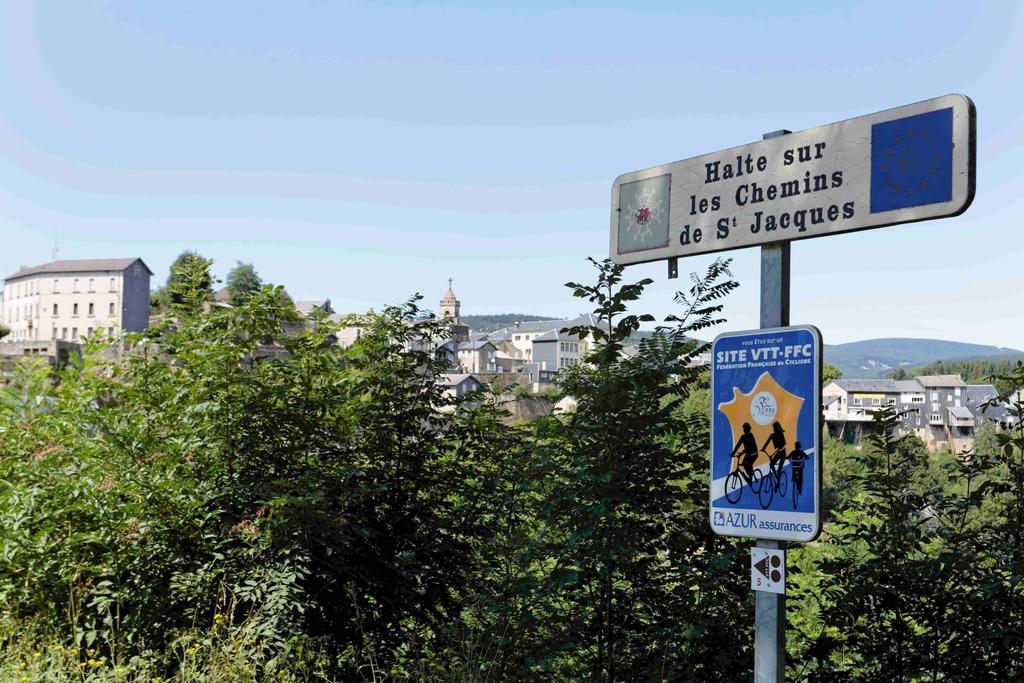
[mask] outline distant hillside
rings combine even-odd
[[[468,325],[473,332],[492,332],[511,325],[518,321],[529,321],[551,319],[551,317],[534,314],[512,313],[499,314],[460,315],[462,322]]]
[[[940,361],[951,361],[963,359],[982,359],[1005,358],[1024,355],[1021,350],[984,345],[928,339],[890,338],[868,340],[835,345],[825,345],[825,360],[839,368],[845,378],[883,378],[902,366],[906,371]]]
[[[1012,373],[1018,362],[1024,361],[1024,355],[1012,355],[954,360],[941,360],[927,365],[904,370],[908,376],[952,374],[960,375],[969,384],[994,384],[999,391],[1008,391],[1016,388],[1008,381],[994,378],[1006,377]]]

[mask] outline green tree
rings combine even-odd
[[[878,429],[860,450],[847,449],[843,476],[832,475],[830,486],[846,489],[829,497],[837,507],[818,547],[802,548],[796,555],[799,572],[794,595],[805,604],[798,612],[803,627],[794,637],[790,650],[801,663],[801,673],[814,679],[834,677],[862,681],[977,680],[1006,679],[1007,661],[993,656],[997,640],[1006,643],[1000,617],[1004,605],[991,605],[999,584],[988,570],[987,541],[980,538],[979,512],[992,491],[984,458],[932,457],[915,436],[895,437],[899,419],[890,407],[874,413]]]
[[[169,305],[180,304],[182,293],[186,291],[193,292],[200,292],[204,301],[212,293],[213,279],[209,271],[209,261],[203,258],[198,252],[191,250],[185,250],[178,255],[171,266],[166,285]],[[197,268],[206,274],[200,282],[183,282],[185,272],[197,272]]]
[[[826,386],[833,381],[842,377],[842,371],[837,367],[825,361],[822,368],[822,387]]]
[[[538,480],[546,483],[540,521],[547,531],[537,551],[545,558],[539,592],[548,612],[531,650],[543,677],[614,681],[720,677],[743,679],[749,674],[728,663],[749,652],[735,626],[742,623],[732,610],[745,611],[749,591],[736,564],[743,562],[734,542],[713,538],[706,521],[706,430],[692,435],[692,428],[706,429],[706,411],[700,421],[687,419],[683,406],[704,370],[691,362],[702,349],[686,336],[719,323],[720,300],[737,285],[729,279],[728,262],[715,262],[703,278],[695,278],[689,293],[676,295],[683,314],[668,320],[673,325],[640,342],[638,355],[627,359],[621,352],[625,340],[651,317],[627,312],[627,304],[638,299],[649,280],[623,285],[622,268],[607,261],[594,262],[599,274],[595,285],[568,283],[576,296],[594,303],[598,325],[571,328],[569,333],[596,341],[588,364],[567,371],[562,387],[579,402],[574,414],[539,422]]]
[[[231,269],[227,275],[225,282],[230,296],[230,303],[235,306],[243,304],[262,288],[263,284],[253,265],[236,260],[236,266]]]

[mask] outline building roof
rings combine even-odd
[[[123,271],[136,262],[140,263],[152,277],[152,272],[140,257],[132,257],[130,258],[80,259],[54,261],[37,266],[27,267],[22,266],[18,271],[6,278],[7,281],[38,274],[58,274],[82,272],[118,272]]]
[[[474,375],[461,373],[446,373],[442,382],[443,385],[448,386],[456,386],[466,381],[471,379],[479,384],[480,382]]]
[[[966,385],[967,401],[972,404],[980,404],[998,396],[998,392],[994,386],[990,384],[979,384],[975,385]]]
[[[998,397],[998,392],[994,386],[990,384],[982,385],[967,385],[966,390],[967,396],[966,400],[967,404],[976,415],[989,419],[999,420],[1007,414],[1007,405],[1000,400],[986,406],[987,402]]]
[[[967,385],[959,375],[946,374],[948,375],[922,375],[915,378],[923,387],[963,387]]]
[[[902,393],[918,393],[922,392],[924,388],[922,386],[916,379],[912,379],[908,380],[896,380],[895,383],[896,389]]]
[[[519,322],[491,333],[492,337],[507,339],[511,333],[541,333],[579,325],[596,325],[597,320],[593,314],[587,313],[572,319],[557,319]]]
[[[956,406],[952,406],[948,408],[950,413],[954,418],[967,419],[973,419],[974,417],[970,410],[965,407]]]
[[[823,397],[822,402],[822,407],[826,407],[837,401],[841,398],[838,396],[830,396],[828,397]]]
[[[580,341],[577,336],[561,332],[557,329],[552,329],[543,334],[534,338],[532,341],[535,343],[540,342],[552,342],[560,340],[571,340]]]
[[[845,379],[839,378],[833,382],[846,392],[867,392],[896,393],[900,391],[895,380],[887,379]]]
[[[496,348],[490,341],[471,341],[469,342],[462,342],[458,344],[458,351],[469,350],[479,350],[487,347]]]

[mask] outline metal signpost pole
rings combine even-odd
[[[786,644],[785,637],[785,595],[755,590],[755,682],[760,683],[778,683],[784,681]],[[760,325],[761,329],[783,327],[790,325],[790,242],[782,242],[761,246]],[[781,545],[778,541],[757,540],[756,547],[777,549]],[[767,139],[788,134],[789,130],[781,130],[763,135]]]

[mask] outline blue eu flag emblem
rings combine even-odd
[[[948,201],[952,200],[952,134],[953,114],[952,107],[872,125],[871,142],[871,213],[875,213]]]

